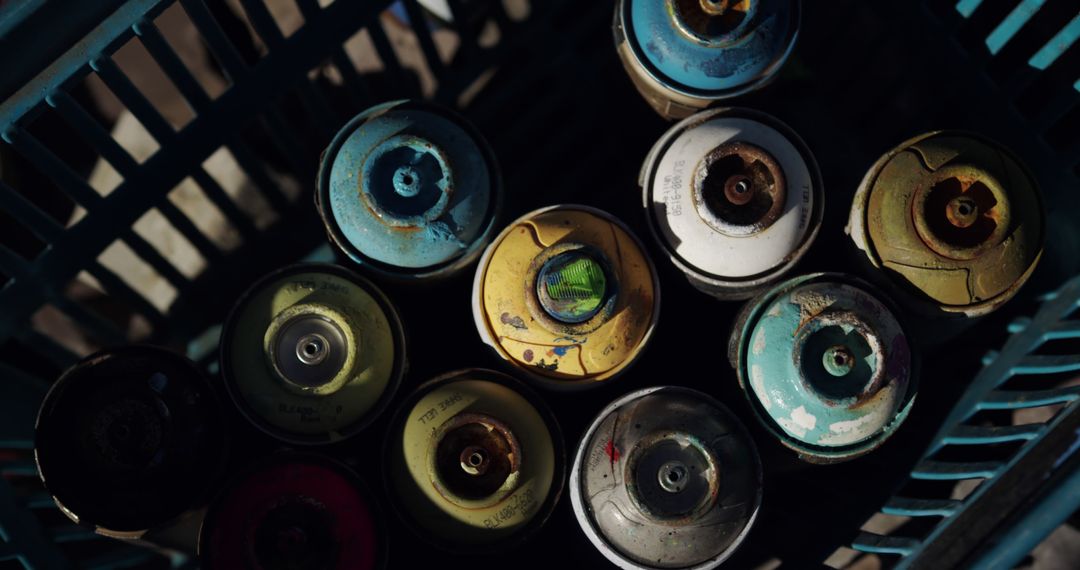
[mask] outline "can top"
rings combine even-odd
[[[386,556],[377,509],[355,475],[344,466],[326,458],[307,454],[283,453],[274,456],[234,481],[212,506],[202,527],[199,548],[202,567],[209,569],[249,568],[255,570],[285,570],[295,568],[318,570],[374,570]]]
[[[879,160],[862,184],[852,212],[851,232],[877,265],[890,270],[889,274],[918,295],[950,310],[967,310],[975,306],[996,306],[995,299],[1008,299],[1032,271],[1043,249],[1044,219],[1041,197],[1033,177],[1010,152],[993,142],[976,135],[948,131],[923,134],[903,143]]]
[[[320,209],[333,241],[356,261],[389,271],[437,270],[478,249],[486,233],[491,229],[499,197],[499,179],[492,152],[479,134],[461,117],[441,107],[419,101],[396,101],[372,107],[354,118],[339,132],[321,161],[319,187]]]
[[[720,98],[739,94],[766,80],[778,70],[792,50],[798,32],[800,3],[796,0],[624,0],[622,18],[628,28],[633,50],[653,75],[677,90],[698,96]]]
[[[622,568],[713,568],[732,554],[752,525],[760,502],[761,470],[755,446],[736,416],[706,394],[684,388],[660,387],[637,391],[615,401],[601,412],[585,437],[576,457],[572,480],[574,509],[589,539],[603,542],[602,553]]]
[[[67,516],[110,536],[136,537],[146,530],[166,524],[185,511],[199,505],[223,465],[226,448],[221,410],[206,379],[189,360],[168,350],[144,345],[102,351],[85,359],[69,370],[56,382],[42,404],[37,421],[35,446],[38,468],[45,485]]]
[[[271,273],[253,285],[235,305],[222,334],[221,361],[226,388],[242,413],[259,428],[284,441],[300,444],[323,444],[350,437],[362,429],[387,406],[403,376],[405,353],[403,329],[393,306],[375,285],[339,265],[297,264]]]
[[[823,191],[816,163],[803,142],[786,125],[766,114],[745,109],[731,108],[700,112],[673,126],[654,146],[645,165],[641,181],[651,228],[678,264],[705,279],[735,283],[751,283],[791,268],[809,247],[815,237],[823,209]]]
[[[788,445],[810,456],[820,452],[831,457],[862,450],[879,443],[900,423],[913,396],[911,348],[899,323],[889,308],[853,280],[837,279],[824,273],[789,280],[753,303],[753,317],[746,323],[742,343],[741,377],[748,378],[747,394],[756,404],[755,409]]]
[[[585,386],[614,376],[630,364],[650,337],[658,313],[659,289],[656,274],[640,243],[621,222],[601,211],[583,206],[563,205],[532,211],[511,224],[491,243],[477,271],[474,287],[474,315],[481,337],[510,362],[553,387]]]

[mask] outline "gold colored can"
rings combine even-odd
[[[508,376],[490,370],[472,369],[448,373],[423,385],[398,409],[387,445],[387,486],[404,521],[432,544],[451,551],[487,551],[523,541],[542,525],[550,514],[562,490],[565,474],[565,451],[555,418],[535,394]]]
[[[621,221],[602,211],[581,205],[559,205],[532,211],[509,225],[486,250],[477,269],[473,291],[473,314],[480,337],[508,363],[547,388],[570,389],[593,386],[617,376],[639,356],[653,333],[659,311],[660,291],[655,269],[640,242]]]
[[[1033,175],[1011,152],[994,142],[972,133],[937,131],[911,138],[886,154],[868,172],[857,191],[846,231],[875,268],[881,269],[889,282],[902,293],[897,300],[923,314],[949,314],[973,317],[988,314],[1012,298],[1034,270],[1042,254],[1045,229],[1043,202]]]

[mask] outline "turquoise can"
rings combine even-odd
[[[421,101],[403,100],[380,104],[361,113],[340,130],[322,156],[317,183],[316,204],[331,241],[341,253],[372,273],[405,281],[438,279],[455,273],[474,260],[491,238],[502,197],[501,179],[494,154],[479,132],[464,118],[447,108]]]
[[[758,418],[784,445],[797,452],[802,459],[818,464],[849,460],[874,450],[898,429],[910,411],[916,395],[916,359],[908,338],[890,303],[858,278],[836,273],[816,273],[789,279],[750,301],[739,314],[729,344],[729,357],[736,370],[739,382]]]

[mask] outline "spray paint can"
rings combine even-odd
[[[758,418],[782,444],[797,452],[802,460],[814,463],[834,463],[858,457],[878,447],[898,429],[912,408],[917,390],[915,361],[911,345],[889,302],[860,280],[843,274],[818,273],[791,278],[748,302],[737,318],[729,346],[729,358],[736,370],[739,382]]]
[[[701,112],[676,124],[652,147],[638,178],[643,190],[643,202],[652,235],[667,255],[695,287],[720,299],[745,299],[775,283],[799,261],[813,243],[821,224],[824,199],[820,172],[808,147],[789,127],[769,115],[748,109],[728,108]]]
[[[623,223],[601,210],[579,205],[560,205],[539,209],[524,215],[504,229],[486,250],[477,269],[473,290],[473,314],[481,339],[516,369],[547,388],[572,389],[594,386],[618,375],[638,357],[651,336],[657,320],[660,294],[656,271],[640,242]]]
[[[168,350],[149,346],[130,346],[94,353],[66,371],[50,389],[38,413],[35,435],[35,456],[40,477],[62,512],[75,522],[106,536],[129,539],[141,538],[149,531],[167,526],[182,514],[204,505],[224,467],[227,445],[221,408],[206,378],[189,360]]]
[[[350,437],[368,425],[388,404],[401,381],[406,366],[404,334],[399,316],[387,297],[369,281],[342,267],[326,264],[301,264],[290,266],[267,275],[251,287],[234,306],[222,333],[220,362],[226,387],[236,406],[252,424],[274,437],[293,444],[326,444]]]
[[[916,136],[883,155],[865,176],[855,195],[846,232],[906,308],[927,316],[948,315],[974,317],[990,313],[1012,298],[1033,272],[1042,253],[1045,230],[1045,218],[1042,199],[1033,175],[1011,152],[992,141],[971,133],[939,131]]]
[[[340,463],[316,454],[282,453],[273,456],[235,479],[210,507],[200,531],[199,552],[201,567],[208,570],[245,568],[253,570],[372,570],[385,567],[388,545],[380,510],[374,498],[353,472]]]
[[[537,531],[551,514],[564,485],[565,455],[561,433],[552,413],[535,393],[506,375],[489,370],[471,369],[447,373],[424,384],[398,409],[386,447],[386,483],[389,494],[397,498],[396,505],[403,521],[427,541],[443,549],[462,552],[492,551],[522,542]]]
[[[429,102],[400,100],[375,106],[355,117],[339,131],[321,158],[315,203],[334,246],[352,260],[378,276],[414,281],[435,279],[456,273],[475,259],[491,237],[502,198],[502,182],[493,152],[479,132],[460,115]]]
[[[622,569],[687,568],[706,570],[716,567],[733,554],[749,532],[755,520],[761,500],[761,466],[753,440],[735,415],[708,395],[687,388],[664,386],[637,390],[614,401],[599,414],[582,439],[571,470],[570,494],[574,513],[586,536],[606,558]]]
[[[797,0],[619,0],[616,4],[614,27],[616,49],[627,72],[639,92],[658,113],[668,119],[684,118],[718,101],[744,94],[760,88],[772,79],[787,59],[795,45],[800,23],[801,2]]]

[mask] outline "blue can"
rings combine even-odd
[[[376,105],[354,118],[339,131],[321,159],[317,184],[316,205],[332,243],[345,255],[374,274],[406,281],[435,279],[451,275],[475,260],[491,237],[502,198],[501,179],[493,151],[477,130],[461,116],[443,107],[420,101],[402,100]]]
[[[630,77],[641,94],[660,114],[669,119],[685,118],[717,101],[731,98],[760,88],[775,76],[793,50],[799,30],[801,9],[801,0],[619,0],[616,5],[614,32],[617,51]]]

